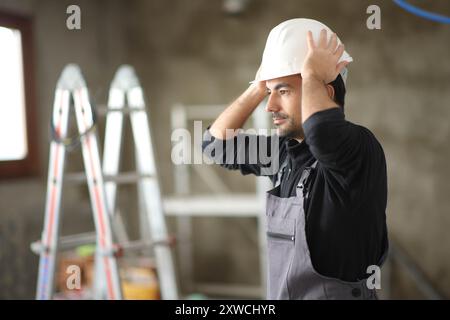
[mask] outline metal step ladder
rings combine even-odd
[[[119,68],[111,85],[108,102],[106,121],[103,160],[103,170],[105,178],[116,177],[120,179],[108,179],[105,186],[108,207],[111,213],[115,213],[115,207],[117,188],[117,183],[137,183],[139,204],[140,206],[141,222],[146,220],[147,224],[141,223],[141,237],[148,243],[161,243],[172,242],[168,235],[163,209],[160,189],[157,174],[148,117],[141,86],[133,68],[127,64]],[[157,270],[163,299],[178,299],[178,292],[171,248],[166,245],[155,245],[154,250]],[[121,147],[123,122],[124,114],[129,115],[133,135],[137,173],[119,174],[120,151]]]
[[[51,128],[53,135],[50,150],[50,162],[44,228],[41,241],[32,244],[32,250],[40,254],[40,260],[37,292],[36,299],[52,299],[54,292],[54,283],[55,263],[58,249],[96,242],[94,289],[94,299],[122,299],[122,294],[116,256],[124,250],[131,250],[152,247],[154,251],[162,298],[167,299],[178,299],[178,294],[170,246],[175,242],[167,234],[155,164],[146,108],[144,102],[142,89],[132,67],[123,65],[117,72],[110,89],[106,121],[103,163],[103,173],[98,151],[97,138],[95,132],[95,113],[89,102],[88,91],[79,67],[71,64],[64,69],[57,85]],[[87,182],[93,211],[96,232],[59,238],[60,207],[64,170],[64,157],[67,149],[77,144],[81,144],[85,170],[84,174],[67,174],[64,181]],[[130,242],[121,223],[120,216],[115,209],[117,185],[124,183],[137,183],[141,213],[142,230],[148,230],[144,238],[138,241]],[[130,115],[135,147],[137,173],[118,173],[122,135],[123,113]],[[72,97],[78,126],[79,136],[75,138],[67,137],[67,130]],[[120,239],[119,243],[113,242]]]
[[[54,292],[54,281],[55,265],[59,241],[59,225],[61,213],[61,202],[62,186],[64,174],[65,156],[67,150],[75,140],[67,136],[67,131],[69,120],[69,110],[72,100],[75,111],[76,119],[79,135],[77,139],[81,145],[82,154],[96,230],[96,240],[98,256],[102,258],[98,261],[102,266],[103,272],[102,276],[106,285],[107,299],[121,299],[122,295],[120,282],[114,250],[109,214],[108,214],[102,173],[95,130],[94,111],[89,101],[88,91],[80,69],[77,65],[70,64],[65,67],[58,81],[56,89],[51,124],[53,139],[50,146],[50,156],[48,176],[44,227],[40,243],[34,244],[33,248],[40,253],[38,281],[36,298],[40,300],[52,299]]]

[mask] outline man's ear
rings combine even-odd
[[[326,87],[327,89],[328,95],[334,102],[335,95],[335,91],[333,86],[329,84],[328,83]]]

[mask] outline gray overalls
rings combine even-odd
[[[267,299],[377,299],[376,289],[367,289],[366,280],[355,282],[346,282],[338,279],[322,276],[314,269],[311,260],[305,232],[305,215],[303,203],[308,194],[304,194],[303,189],[307,184],[310,173],[317,166],[317,161],[303,171],[297,187],[297,196],[286,198],[280,198],[280,187],[279,183],[287,163],[286,161],[280,169],[275,188],[267,192],[266,214],[267,218],[268,268]],[[387,249],[378,265],[381,266],[387,254]]]

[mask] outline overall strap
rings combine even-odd
[[[281,179],[287,166],[288,162],[287,157],[284,162],[282,164],[277,174],[277,177],[275,183],[274,182],[274,187],[276,187],[280,185],[281,183]]]
[[[307,198],[309,194],[309,190],[306,190],[306,192],[304,192],[305,187],[307,184],[309,176],[310,178],[311,171],[315,169],[317,165],[318,161],[317,160],[310,166],[305,168],[302,173],[297,186],[297,196],[303,196],[306,198]]]

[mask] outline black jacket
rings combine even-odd
[[[366,128],[347,121],[342,110],[338,108],[332,108],[314,114],[303,123],[305,138],[300,144],[297,140],[275,136],[261,137],[269,145],[278,138],[279,148],[269,156],[272,160],[278,156],[279,166],[287,159],[288,163],[286,170],[291,170],[289,176],[285,175],[281,182],[280,197],[295,196],[298,182],[303,169],[318,160],[318,164],[312,175],[309,186],[309,197],[305,204],[307,242],[309,247],[314,268],[323,275],[349,281],[354,281],[367,278],[367,266],[378,265],[381,257],[388,247],[388,242],[386,221],[387,185],[386,163],[383,149],[373,134]],[[262,168],[269,166],[258,161],[251,164],[249,151],[249,141],[253,138],[247,135],[249,139],[242,139],[243,135],[234,138],[234,145],[225,144],[223,140],[215,139],[207,130],[204,135],[203,144],[203,151],[224,167],[234,170],[240,170],[242,174],[262,175]],[[236,160],[244,155],[246,160],[241,164]],[[275,182],[277,174],[268,176]],[[235,161],[230,162],[230,154]],[[228,165],[225,160],[228,154]]]

